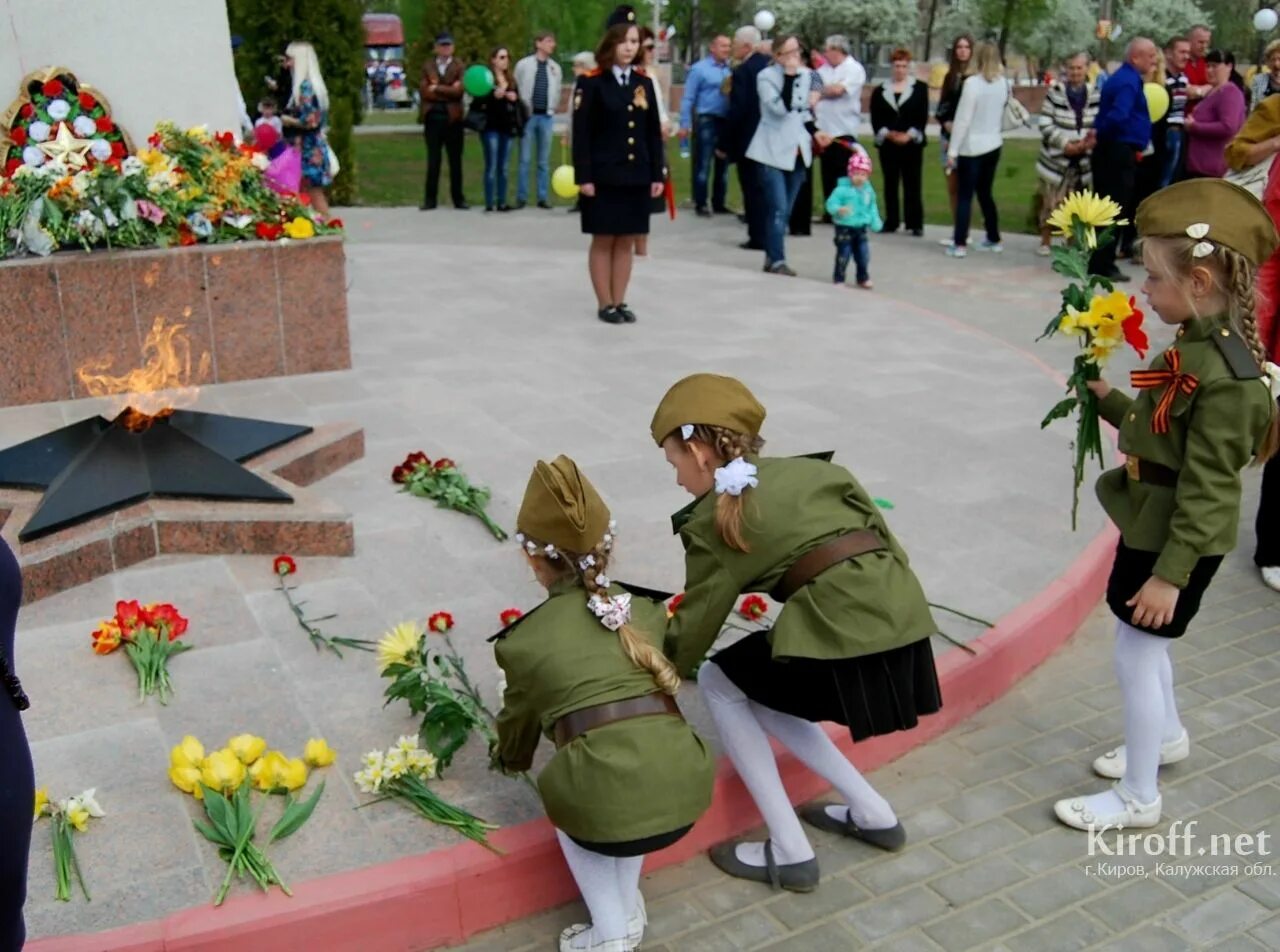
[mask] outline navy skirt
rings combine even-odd
[[[1118,619],[1141,631],[1154,635],[1171,638],[1181,637],[1198,611],[1204,594],[1225,557],[1221,555],[1201,557],[1193,569],[1188,583],[1179,594],[1172,622],[1158,629],[1135,625],[1131,622],[1133,609],[1124,604],[1135,595],[1152,575],[1152,571],[1161,553],[1130,549],[1121,540],[1118,544],[1114,563],[1108,582],[1106,596],[1108,606]]]
[[[596,185],[596,195],[592,197],[580,196],[579,201],[583,233],[595,235],[629,235],[648,234],[650,230],[650,187],[646,185]]]

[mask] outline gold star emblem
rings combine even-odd
[[[65,123],[59,123],[59,129],[55,140],[40,143],[36,146],[52,160],[59,160],[69,169],[83,169],[87,166],[86,154],[92,144],[92,140],[77,138]]]

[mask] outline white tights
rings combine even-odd
[[[644,856],[616,858],[593,852],[579,845],[557,828],[556,833],[564,856],[589,912],[596,940],[603,941],[626,937],[629,918],[636,909],[639,901],[639,883]]]
[[[893,810],[839,750],[819,725],[769,708],[750,700],[713,661],[704,664],[698,674],[698,688],[708,705],[723,746],[760,811],[769,832],[776,861],[782,865],[803,862],[815,856],[786,793],[767,735],[772,735],[808,767],[832,785],[846,802],[844,808],[835,808],[841,819],[847,816],[863,829],[887,829],[898,823]],[[740,844],[737,858],[752,865],[764,866],[763,844]]]

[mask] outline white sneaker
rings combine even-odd
[[[1037,247],[1036,255],[1042,257],[1047,257],[1051,256],[1052,252],[1051,246],[1042,244]]]
[[[965,246],[949,245],[946,249],[946,255],[950,257],[959,258],[963,258],[967,256],[967,250]]]
[[[1000,242],[990,242],[985,240],[980,243],[979,248],[984,251],[998,254],[1003,252],[1003,244]]]
[[[1126,746],[1122,745],[1099,756],[1093,763],[1093,770],[1100,776],[1111,779],[1119,779],[1123,777],[1127,766],[1125,750]],[[1186,759],[1189,755],[1189,736],[1185,728],[1178,739],[1161,744],[1159,765],[1163,766],[1176,763]]]
[[[1280,566],[1267,566],[1260,569],[1261,575],[1265,584],[1273,590],[1280,591]]]
[[[627,939],[632,944],[630,948],[638,948],[643,938],[643,934],[647,924],[647,911],[643,895],[637,893],[637,906],[628,920],[627,927]]]
[[[1083,831],[1113,829],[1151,828],[1159,824],[1162,811],[1162,797],[1158,795],[1150,804],[1142,804],[1129,794],[1121,783],[1116,783],[1113,788],[1124,804],[1123,809],[1109,815],[1096,815],[1089,810],[1083,798],[1070,798],[1057,801],[1054,806],[1054,813],[1060,821],[1069,826]]]
[[[562,931],[559,941],[559,952],[631,952],[638,947],[629,936],[606,940],[597,939],[590,923],[586,924],[575,924]]]

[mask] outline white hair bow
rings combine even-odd
[[[748,487],[754,488],[758,486],[757,467],[740,456],[714,471],[715,491],[717,495],[726,494],[733,496],[738,496]]]
[[[628,593],[623,593],[616,596],[603,596],[597,593],[592,595],[588,601],[588,607],[607,629],[615,632],[630,621],[631,615],[630,604],[632,596]]]
[[[1264,381],[1269,387],[1273,398],[1280,398],[1280,365],[1269,361],[1263,363],[1262,368]]]

